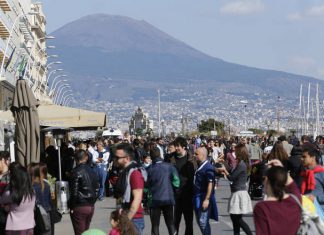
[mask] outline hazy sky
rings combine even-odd
[[[47,19],[47,29],[49,33],[69,22],[77,19],[83,16],[95,13],[103,13],[128,16],[140,20],[144,20],[172,36],[207,54],[232,62],[255,67],[279,70],[317,77],[324,80],[324,0],[196,0],[41,0]]]

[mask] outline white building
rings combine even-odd
[[[45,67],[47,62],[46,58],[45,29],[46,20],[39,3],[32,4],[32,0],[0,0],[0,63],[1,67],[0,74],[0,110],[6,110],[10,107],[14,88],[16,81],[19,77],[24,77],[24,79],[29,80],[32,88],[37,98],[43,98],[38,95],[39,91],[44,90],[46,86],[38,86],[40,82],[46,80],[46,74]]]
[[[46,90],[46,71],[45,67],[47,62],[46,55],[45,28],[46,22],[40,3],[32,4],[32,0],[0,0],[0,110],[8,110],[11,106],[16,80],[20,77],[29,81],[29,83],[37,98],[41,100],[45,97],[42,93]],[[0,120],[0,150],[4,149],[4,128],[12,129],[12,123],[4,120]]]

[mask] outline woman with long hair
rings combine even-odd
[[[4,192],[0,198],[0,205],[8,204],[9,213],[7,218],[5,235],[13,235],[17,234],[22,235],[34,235],[34,228],[35,224],[34,217],[35,197],[29,174],[28,174],[26,169],[17,162],[12,162],[9,167],[10,181],[8,189]]]
[[[246,184],[250,168],[249,159],[249,154],[245,144],[239,143],[235,148],[236,162],[237,164],[230,174],[225,167],[219,170],[223,172],[227,179],[231,181],[230,188],[231,186],[231,196],[229,200],[228,209],[229,214],[233,224],[234,235],[240,235],[240,227],[248,235],[253,235],[247,223],[242,218],[243,214],[246,214],[252,212],[252,205],[250,197],[247,191]]]
[[[256,204],[253,214],[256,231],[256,235],[275,235],[279,234],[292,235],[296,234],[300,225],[301,211],[299,206],[293,197],[297,198],[301,201],[300,191],[289,174],[284,168],[282,163],[276,159],[275,160],[269,161],[268,164],[271,168],[266,171],[264,179],[264,184],[266,199]]]
[[[277,159],[281,162],[286,169],[287,169],[288,165],[288,161],[289,157],[288,154],[284,148],[282,143],[281,141],[277,141],[273,146],[273,147],[270,152],[268,156],[268,160],[272,160]]]
[[[36,197],[36,203],[39,204],[51,215],[52,207],[51,197],[51,193],[49,184],[44,181],[40,170],[40,164],[38,163],[31,163],[28,167],[28,172],[30,175],[32,183],[32,185],[35,191]],[[36,223],[35,231],[35,235],[49,235],[53,234],[51,233],[52,227],[49,231],[41,233]],[[53,224],[52,222],[51,225]]]

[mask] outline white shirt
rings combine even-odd
[[[98,163],[97,162],[97,161],[99,157],[99,152],[94,150],[92,147],[90,148],[88,148],[88,150],[92,155],[92,159],[93,163],[94,163],[98,166],[107,166],[109,160],[110,154],[109,152],[105,152],[105,150],[101,151],[105,153],[103,153],[103,159],[102,157],[103,161]]]
[[[221,153],[221,149],[218,147],[214,147],[212,148],[213,150],[212,157],[215,162],[217,160],[220,153]]]

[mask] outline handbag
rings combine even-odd
[[[305,210],[302,205],[298,198],[294,195],[293,194],[289,194],[297,203],[301,209],[301,221],[300,226],[297,232],[297,235],[315,235],[313,234],[320,235],[324,235],[324,225],[320,217],[316,214],[312,214]]]
[[[45,210],[43,206],[37,203],[36,202],[35,207],[34,214],[36,226],[36,230],[42,233],[48,232],[51,228],[51,223],[50,214]]]
[[[51,210],[51,212],[50,212],[52,215],[52,219],[54,224],[60,222],[62,218],[62,214],[60,213],[56,210]]]

